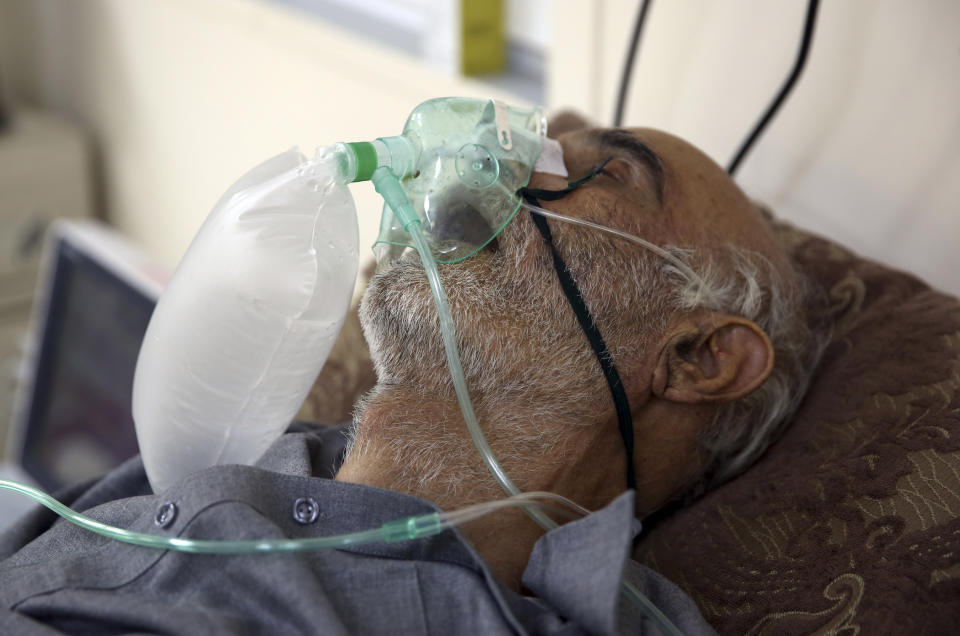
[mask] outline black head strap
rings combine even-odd
[[[636,479],[633,459],[634,447],[634,438],[632,418],[628,399],[617,370],[603,338],[591,314],[573,277],[557,250],[552,240],[552,233],[545,217],[530,211],[531,218],[550,249],[554,267],[565,295],[575,314],[580,325],[587,337],[600,365],[612,395],[617,414],[620,432],[626,452],[626,480],[628,489],[636,489]],[[571,183],[565,190],[542,190],[521,188],[519,193],[527,202],[540,207],[539,199],[550,200],[557,200],[597,174],[606,162],[606,160],[584,178]]]
[[[579,187],[592,179],[603,170],[606,165],[614,158],[612,156],[607,158],[593,168],[584,176],[574,181],[569,182],[566,188],[558,190],[542,189],[533,189],[525,187],[519,189],[517,193],[525,199],[528,203],[541,207],[539,200],[548,201],[554,201],[564,197]]]

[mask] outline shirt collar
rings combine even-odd
[[[584,518],[564,525],[546,534],[536,543],[522,580],[526,587],[547,602],[568,619],[583,627],[589,632],[610,634],[618,632],[620,588],[625,572],[633,539],[639,529],[634,514],[634,491],[626,491],[606,507]]]
[[[627,567],[633,540],[642,527],[634,515],[634,494],[632,490],[623,493],[607,506],[582,519],[564,525],[542,536],[535,545],[522,579],[523,585],[564,617],[592,633],[603,634],[619,633],[618,625],[631,608],[621,602],[621,580],[634,578],[635,570]],[[354,484],[311,479],[310,483],[323,489],[323,499],[327,513],[326,532],[347,532],[378,525],[397,518],[436,511],[434,504],[419,498],[391,491]],[[508,606],[516,609],[515,594],[498,585],[485,563],[456,529],[422,540],[351,547],[348,551],[383,557],[445,561],[473,569],[487,580],[491,590],[509,616]],[[256,465],[262,469],[305,477],[313,473],[310,435],[289,434],[280,438]],[[366,504],[361,507],[355,505],[360,499]]]

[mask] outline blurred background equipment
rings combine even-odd
[[[7,438],[6,456],[0,474],[15,474],[52,492],[102,474],[138,452],[131,412],[132,376],[145,329],[166,275],[150,263],[141,251],[100,222],[55,221],[44,240],[42,263],[27,347],[18,365],[17,395]],[[19,498],[2,498],[0,505],[19,505],[25,503]],[[0,507],[0,521],[16,517]]]
[[[7,126],[0,131],[0,457],[12,413],[12,401],[17,372],[23,352],[31,308],[33,302],[43,236],[50,222],[56,218],[84,218],[92,215],[89,144],[81,130],[58,116],[37,110],[6,110],[0,100],[0,111],[6,111]]]
[[[301,15],[331,24],[399,53],[417,58],[434,70],[448,76],[480,76],[484,81],[504,87],[535,103],[543,102],[543,75],[545,44],[548,33],[549,0],[367,0],[361,3],[350,0],[269,0],[278,4],[293,7]]]
[[[497,73],[505,69],[507,58],[503,10],[504,0],[443,0],[430,3],[426,16],[431,16],[421,39],[424,54],[435,66],[448,72],[459,72],[465,75],[480,75]]]

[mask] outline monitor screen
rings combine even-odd
[[[22,466],[44,489],[51,491],[101,475],[139,451],[131,411],[133,377],[140,345],[156,301],[60,236],[55,247],[52,279],[39,349],[23,437]]]

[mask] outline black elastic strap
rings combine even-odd
[[[545,201],[557,201],[592,179],[603,170],[606,165],[613,159],[613,155],[605,159],[594,167],[584,176],[568,183],[567,187],[561,190],[543,189],[537,189],[525,187],[519,189],[518,194],[524,198],[527,202],[538,207],[542,207],[540,203],[541,199]]]
[[[600,365],[612,395],[618,418],[619,428],[626,452],[626,476],[627,488],[636,490],[636,481],[633,457],[634,451],[634,435],[632,419],[629,403],[619,375],[605,342],[591,314],[573,277],[557,250],[552,240],[552,234],[546,219],[537,213],[530,212],[531,218],[550,249],[554,267],[566,297],[591,345]],[[523,189],[519,193],[530,203],[540,208],[539,195],[548,200],[556,200],[574,188],[557,191]]]

